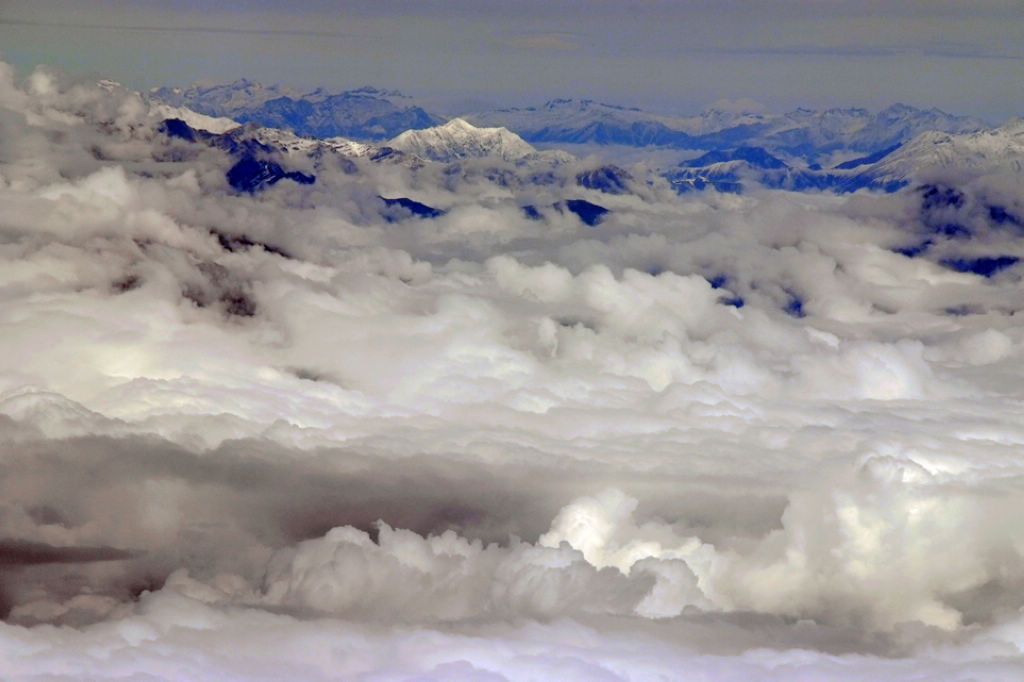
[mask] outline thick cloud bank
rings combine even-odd
[[[1017,526],[1024,511],[1022,188],[1018,176],[932,177],[896,195],[758,194],[677,196],[665,182],[635,166],[614,194],[573,182],[595,166],[591,161],[471,159],[448,165],[334,140],[318,146],[246,128],[215,136],[163,122],[168,114],[116,85],[74,83],[41,69],[21,83],[2,65],[0,82],[0,671],[11,680],[103,679],[622,680],[673,679],[1020,679],[1024,672],[1024,547]],[[593,227],[565,207],[575,200],[608,209]]]

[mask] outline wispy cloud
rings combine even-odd
[[[572,34],[559,32],[548,32],[516,36],[501,40],[502,44],[515,48],[533,50],[560,51],[577,50],[580,46]]]
[[[347,34],[338,31],[309,29],[259,28],[247,28],[220,26],[185,26],[146,24],[123,25],[117,24],[66,22],[14,20],[0,19],[0,25],[13,26],[67,28],[143,32],[174,33],[264,35],[300,36],[341,37]]]
[[[880,57],[885,58],[918,55],[933,57],[965,59],[1024,60],[1024,51],[1011,52],[973,43],[936,43],[924,44],[909,43],[903,44],[856,45],[852,44],[819,45],[797,44],[782,46],[694,46],[690,52],[705,54],[748,56],[785,56],[802,57],[825,56],[846,58],[867,57]]]

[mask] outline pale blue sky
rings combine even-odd
[[[996,123],[1024,111],[1024,2],[919,0],[882,2],[826,0],[581,2],[549,1],[355,2],[252,0],[223,4],[191,1],[3,0],[0,4],[0,55],[21,68],[47,62],[78,74],[111,77],[137,88],[186,84],[199,79],[225,81],[243,77],[304,87],[352,88],[366,83],[446,100],[453,108],[536,103],[555,96],[581,97],[687,115],[720,98],[750,97],[771,109],[858,105],[876,109],[896,101],[981,116]]]

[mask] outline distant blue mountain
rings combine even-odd
[[[164,120],[160,127],[160,131],[164,133],[169,137],[182,139],[189,142],[195,142],[197,139],[197,131],[192,128],[184,121],[180,119],[173,118]]]
[[[577,185],[609,194],[625,194],[630,192],[629,183],[633,181],[632,176],[624,169],[614,165],[606,165],[595,169],[579,172],[576,177]]]
[[[962,188],[940,183],[930,182],[915,187],[912,191],[917,197],[918,209],[910,233],[916,238],[908,245],[897,246],[892,250],[909,258],[927,258],[954,271],[992,278],[1022,262],[1019,256],[990,251],[993,245],[1005,242],[1005,235],[1024,235],[1024,219],[1007,210],[1005,206],[992,203],[992,191]]]
[[[385,204],[382,213],[387,222],[396,222],[411,217],[430,219],[442,216],[446,212],[405,197],[393,198],[386,198],[382,196],[377,197]]]
[[[847,170],[875,163],[879,161],[883,158],[901,147],[903,143],[899,143],[879,150],[871,154],[838,164],[833,168],[836,170]]]
[[[759,147],[776,156],[796,157],[810,163],[824,163],[836,152],[856,152],[872,154],[894,147],[927,130],[950,132],[968,132],[987,127],[985,122],[974,118],[955,116],[933,109],[928,110],[897,104],[875,113],[862,108],[832,109],[821,111],[800,108],[784,114],[707,110],[696,116],[687,117],[663,115],[587,100],[557,99],[537,107],[502,109],[463,116],[476,125],[503,126],[516,132],[531,143],[654,146],[688,149],[714,150]]]
[[[369,151],[370,160],[400,159],[400,152],[441,161],[433,155],[400,146],[398,140],[418,140],[432,130],[452,133],[454,144],[477,145],[472,149],[445,149],[444,159],[482,156],[473,149],[492,149],[480,141],[481,130],[469,124],[504,126],[532,142],[658,146],[704,152],[662,174],[681,192],[713,188],[723,192],[742,192],[757,186],[795,191],[820,190],[850,192],[865,188],[892,193],[915,182],[918,167],[938,165],[943,158],[960,156],[934,152],[960,139],[974,140],[985,127],[980,120],[897,104],[878,112],[857,108],[823,110],[797,109],[786,114],[709,110],[692,117],[672,117],[587,100],[553,99],[542,106],[499,110],[469,115],[438,126],[440,120],[400,93],[368,87],[332,94],[320,89],[303,93],[243,80],[227,85],[153,90],[152,97],[207,113],[315,137],[338,136],[361,139],[392,138],[389,145]],[[242,159],[247,150],[252,158],[232,175],[233,186],[249,191],[286,179],[306,181],[267,156],[269,148],[229,133],[209,141]],[[622,194],[637,190],[637,183],[622,167],[606,166],[574,168],[576,186],[609,194]],[[572,181],[555,177],[550,169],[523,179],[531,183]],[[187,140],[197,134],[171,124],[166,133]],[[503,179],[508,187],[516,183],[504,169],[495,168],[487,177]],[[537,156],[556,152],[536,151],[506,130],[504,135]],[[474,133],[454,136],[454,126]],[[980,163],[999,150],[994,149],[978,157]]]
[[[584,224],[592,227],[601,223],[610,211],[604,207],[585,200],[577,199],[571,199],[564,202],[566,208],[572,213],[578,216]],[[562,207],[561,202],[555,206],[560,211]]]
[[[685,162],[681,165],[688,167],[702,167],[717,163],[732,161],[746,161],[751,167],[765,169],[776,169],[789,168],[784,162],[761,147],[742,146],[729,150],[712,150],[697,158]]]
[[[303,93],[275,86],[266,86],[243,79],[230,84],[205,87],[196,85],[183,89],[161,88],[150,91],[151,97],[175,106],[184,106],[200,113],[231,118],[241,123],[251,122],[270,127],[293,131],[297,134],[323,138],[338,136],[364,140],[379,140],[393,137],[406,130],[431,127],[443,122],[441,118],[428,113],[410,98],[398,92],[366,87],[334,94],[328,93],[321,89]]]
[[[794,168],[761,147],[741,146],[731,149],[712,150],[696,158],[685,161],[674,170],[667,172],[665,176],[679,192],[698,191],[711,187],[720,192],[739,193],[754,187],[762,187],[795,191],[838,189],[845,179],[823,171],[819,168]]]
[[[610,212],[607,208],[585,200],[577,199],[557,202],[550,207],[556,211],[563,214],[567,211],[577,216],[587,226],[594,227],[600,224]],[[534,205],[523,205],[521,209],[525,218],[538,221],[544,220],[544,214]]]
[[[479,112],[461,117],[476,126],[505,127],[530,143],[647,146],[702,150],[763,149],[767,155],[783,160],[789,158],[825,165],[837,154],[859,157],[840,164],[839,171],[870,163],[927,129],[955,133],[981,130],[987,124],[977,119],[897,104],[875,113],[859,108],[816,110],[800,108],[784,114],[708,110],[691,117],[662,115],[588,100],[554,99],[541,106]],[[395,91],[366,87],[332,94],[320,89],[303,93],[278,86],[266,86],[245,79],[224,85],[153,89],[150,96],[176,106],[185,106],[204,114],[233,118],[241,123],[251,122],[314,137],[340,136],[360,140],[380,140],[394,137],[407,130],[429,128],[444,123],[444,119],[427,111],[411,98]]]
[[[289,179],[301,184],[314,184],[315,176],[295,171],[285,171],[278,163],[246,154],[233,166],[228,170],[226,176],[229,184],[237,190],[253,193],[264,186],[272,185],[283,179]]]

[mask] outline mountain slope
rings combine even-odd
[[[464,117],[472,124],[484,126],[502,126],[514,131],[533,143],[618,144],[633,146],[671,146],[685,148],[690,146],[691,135],[686,131],[691,122],[687,119],[656,115],[639,109],[620,107],[588,100],[554,99],[539,107],[513,108],[471,114]]]
[[[860,108],[818,110],[800,109],[782,114],[707,109],[697,117],[674,117],[584,100],[557,99],[538,107],[496,110],[468,115],[467,120],[478,125],[501,125],[513,130],[531,143],[616,144],[635,146],[662,146],[690,149],[723,149],[752,145],[812,162],[827,163],[835,152],[861,156],[902,143],[927,130],[966,132],[982,129],[986,125],[978,119],[950,115],[935,109],[928,110],[897,104],[876,113]]]
[[[1017,118],[1000,127],[964,134],[949,134],[936,131],[925,132],[862,171],[861,176],[876,182],[942,181],[959,183],[985,175],[999,174],[1019,178],[1024,171],[1024,119]]]
[[[240,122],[255,122],[267,127],[291,130],[298,134],[319,137],[334,137],[339,136],[375,140],[385,139],[408,129],[429,127],[439,123],[440,119],[421,108],[411,98],[396,91],[387,91],[366,87],[334,94],[318,89],[304,93],[274,85],[269,87],[243,78],[230,84],[210,86],[194,85],[187,88],[158,88],[149,92],[152,98],[173,106],[185,106],[204,114],[231,118]]]
[[[463,159],[491,157],[514,163],[535,159],[544,158],[556,161],[561,157],[572,158],[557,152],[539,152],[519,136],[502,127],[492,128],[479,128],[460,118],[455,118],[443,125],[426,129],[405,131],[386,144],[393,148],[429,160],[441,162],[451,162]]]
[[[670,116],[583,99],[554,99],[538,107],[508,108],[463,115],[459,120],[482,129],[505,129],[522,137],[521,143],[547,144],[617,145],[679,149],[720,150],[741,147],[761,147],[791,164],[793,160],[828,166],[875,154],[903,143],[928,130],[958,133],[978,131],[986,126],[982,120],[897,104],[875,113],[862,108],[798,109],[781,115],[729,106],[708,108],[696,116]],[[170,106],[187,107],[198,113],[292,131],[299,135],[380,141],[397,136],[407,130],[422,130],[441,125],[444,120],[417,105],[413,99],[398,92],[366,87],[334,94],[321,89],[303,92],[242,79],[226,85],[195,85],[182,89],[158,88],[150,92],[151,97]],[[453,143],[436,140],[403,140],[399,143],[450,158],[438,150]],[[510,155],[519,154],[509,140]]]
[[[791,167],[761,148],[741,147],[730,150],[713,150],[666,173],[666,177],[681,191],[713,186],[720,191],[737,192],[755,185],[795,190],[828,189],[844,192],[867,188],[891,192],[911,184],[936,183],[946,186],[959,186],[984,176],[1019,178],[1024,171],[1024,119],[1016,119],[998,128],[957,134],[934,131],[923,132],[904,144],[881,150],[874,154],[836,165],[833,169]]]

